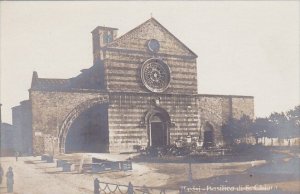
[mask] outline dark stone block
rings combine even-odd
[[[63,163],[62,168],[63,172],[71,172],[72,170],[71,166],[72,168],[72,163],[66,162],[67,163]]]
[[[46,158],[46,162],[49,163],[53,163],[54,162],[53,157],[54,156],[49,156]]]
[[[57,160],[57,167],[63,167],[63,164],[68,162],[66,161],[68,160]]]

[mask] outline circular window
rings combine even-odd
[[[148,41],[148,48],[151,52],[155,53],[159,51],[160,47],[160,42],[159,44],[158,40],[154,39],[152,39]]]
[[[170,76],[170,70],[168,65],[161,61],[162,60],[151,58],[153,59],[148,59],[143,65],[141,69],[141,75],[142,81],[145,87],[149,90],[153,92],[162,92],[166,90],[170,82],[171,77]]]

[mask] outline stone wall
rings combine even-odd
[[[193,136],[199,136],[198,110],[197,111],[196,100],[192,95],[153,94],[119,93],[110,93],[109,120],[110,152],[119,152],[132,151],[134,145],[140,145],[145,146],[149,145],[148,130],[148,125],[146,120],[145,122],[145,113],[153,108],[154,108],[153,99],[160,99],[158,107],[163,109],[168,112],[171,120],[171,125],[169,129],[170,135],[170,143],[173,144],[176,139],[187,136],[189,132]]]
[[[93,34],[93,50],[94,58],[98,65],[102,67],[103,65],[105,80],[105,85],[108,91],[115,92],[125,91],[126,92],[146,92],[150,93],[143,85],[141,79],[140,70],[143,63],[150,58],[158,58],[168,65],[171,71],[171,81],[169,86],[165,93],[192,94],[197,94],[197,67],[196,60],[197,56],[182,43],[173,35],[153,18],[151,18],[141,25],[122,36],[116,39],[114,37],[112,42],[101,46],[101,42],[105,33],[109,33],[113,28],[101,27],[96,28]],[[159,42],[159,50],[154,53],[150,51],[147,45],[149,40],[154,39]],[[98,33],[100,29],[102,33]]]
[[[253,119],[255,115],[254,112],[254,98],[248,97],[242,97],[244,96],[238,97],[232,97],[232,117],[238,119],[242,117],[244,115],[248,116],[252,119]]]
[[[119,48],[129,50],[133,50],[141,52],[149,52],[147,45],[147,41],[151,39],[155,39],[159,41],[160,45],[160,49],[158,53],[163,53],[169,55],[179,55],[189,57],[196,57],[196,55],[190,50],[172,34],[156,20],[154,18],[150,18],[150,19],[130,31],[124,35],[116,39],[113,43],[108,45],[108,48]]]
[[[22,133],[22,117],[21,106],[19,105],[12,108],[12,123],[15,129],[13,135],[14,151],[21,151],[21,150],[23,146],[23,142],[21,141]]]
[[[21,104],[12,108],[12,123],[14,127],[14,145],[15,151],[17,151],[24,154],[32,154],[32,119],[31,106],[31,102],[28,100],[26,100],[19,103]]]
[[[253,97],[228,96],[206,95],[161,94],[147,93],[113,92],[108,94],[95,92],[60,92],[38,91],[30,91],[30,96],[32,104],[32,114],[34,118],[32,122],[34,152],[40,154],[45,152],[52,153],[54,151],[58,154],[58,131],[68,114],[76,107],[86,101],[104,95],[109,95],[108,121],[109,133],[109,152],[122,152],[133,151],[134,145],[138,145],[145,146],[149,145],[149,137],[148,133],[149,127],[145,120],[145,114],[154,107],[153,102],[154,99],[159,99],[159,107],[168,112],[170,119],[169,131],[171,145],[178,138],[187,136],[189,132],[193,136],[203,138],[205,123],[208,122],[214,127],[215,141],[218,145],[222,145],[223,142],[221,130],[221,126],[231,118],[239,118],[244,114],[253,118]]]
[[[33,147],[35,154],[40,154],[48,152],[52,153],[52,147],[50,148],[44,145],[44,137],[49,135],[53,137],[58,137],[58,132],[62,124],[67,116],[75,107],[84,102],[88,100],[96,98],[105,94],[97,92],[87,91],[61,92],[63,91],[40,91],[30,90],[30,97],[32,104],[32,114],[33,118],[32,122],[33,140]],[[55,150],[58,151],[58,145],[53,145],[56,147]]]
[[[8,156],[14,156],[15,149],[14,144],[14,136],[15,128],[13,125],[6,123],[0,123],[1,124],[0,131],[1,135],[0,136],[0,155],[1,157]]]
[[[104,64],[106,72],[106,83],[108,91],[115,91],[138,92],[150,92],[142,85],[141,74],[140,69],[145,61],[153,56],[149,54],[129,53],[118,51],[113,52],[113,51],[107,52],[108,58],[104,60]],[[171,73],[171,79],[170,84],[164,93],[197,94],[197,80],[196,59],[185,59],[172,57],[168,57],[161,60],[168,65],[170,69]]]
[[[202,133],[201,137],[203,137],[204,128],[207,121],[214,127],[215,143],[220,146],[224,144],[222,136],[221,128],[223,124],[227,123],[230,118],[234,118],[239,119],[244,115],[249,116],[252,120],[254,117],[254,98],[250,96],[236,96],[214,95],[198,95],[197,98],[198,102],[199,114],[201,122],[201,133]]]

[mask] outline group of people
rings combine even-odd
[[[13,192],[14,176],[12,167],[9,167],[7,173],[6,172],[7,187],[7,191],[8,193],[12,193]],[[2,167],[0,163],[0,184],[2,184],[2,183],[4,172]]]

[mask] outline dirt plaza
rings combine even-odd
[[[23,194],[48,194],[53,193],[68,194],[72,193],[85,194],[93,193],[93,182],[96,177],[102,182],[124,185],[126,185],[130,182],[135,186],[144,186],[155,188],[165,188],[168,193],[179,193],[179,186],[188,184],[189,176],[189,165],[185,162],[173,162],[167,161],[153,162],[133,161],[132,166],[134,170],[128,171],[119,171],[113,172],[109,171],[98,173],[92,173],[88,172],[80,173],[76,171],[66,172],[62,172],[61,168],[56,167],[56,163],[47,163],[41,160],[41,156],[31,157],[19,157],[17,162],[14,157],[1,157],[1,163],[5,174],[9,166],[13,167],[14,177],[14,193]],[[261,193],[296,193],[299,188],[300,177],[299,174],[293,174],[291,171],[297,172],[297,166],[299,163],[299,156],[296,154],[287,154],[274,161],[261,160],[234,162],[200,162],[191,164],[191,169],[194,187],[217,189],[245,187],[274,189],[271,191],[266,191]],[[112,161],[117,160],[123,160],[133,155],[93,154],[85,154],[85,157],[95,157],[105,159]],[[79,153],[72,155],[64,155],[64,158],[68,160],[81,157]],[[4,175],[1,187],[1,193],[6,193],[6,179]],[[215,190],[210,191],[200,191],[195,193],[219,193]],[[229,190],[224,193],[231,193]]]

